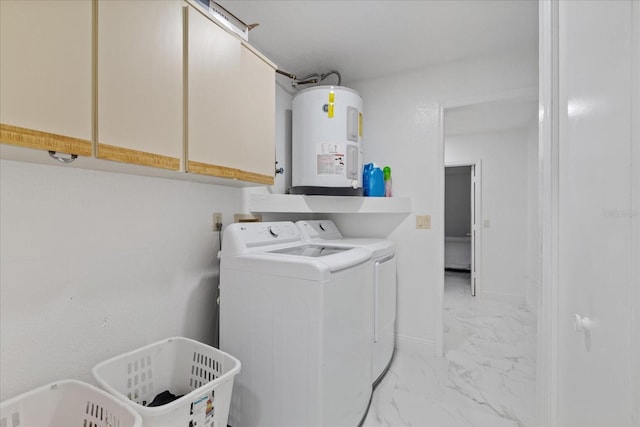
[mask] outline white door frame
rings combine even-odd
[[[635,142],[632,149],[632,161],[633,165],[632,174],[632,216],[635,212],[632,234],[632,259],[640,260],[640,120],[634,120],[632,131],[632,137]],[[633,72],[636,77],[632,90],[635,95],[633,99],[632,111],[636,114],[640,113],[640,3],[636,2],[633,5],[633,17],[635,24],[633,28],[634,33],[633,37],[634,43]],[[631,327],[632,336],[636,337],[633,349],[635,355],[632,360],[640,361],[640,293],[639,286],[631,287],[636,295],[629,295],[635,302],[635,311],[636,323]],[[640,362],[638,362],[630,374],[636,376],[635,389],[631,390],[631,394],[635,396],[636,405],[634,414],[636,423],[640,424]],[[632,283],[640,284],[640,263],[634,263],[632,274]]]
[[[439,205],[433,210],[437,213],[433,228],[438,231],[436,235],[436,253],[438,265],[438,273],[436,277],[436,297],[433,306],[435,330],[435,354],[443,357],[444,324],[443,326],[444,268],[444,188],[445,174],[444,147],[445,142],[444,127],[444,117],[447,109],[463,107],[486,103],[511,100],[538,100],[538,87],[526,87],[503,92],[492,93],[449,100],[441,103],[438,110],[439,130],[438,142],[439,176],[440,181],[437,187],[439,194],[437,199]]]
[[[480,293],[481,285],[482,257],[481,244],[482,238],[481,223],[482,213],[481,208],[482,204],[481,183],[481,160],[476,160],[453,162],[445,163],[445,169],[451,167],[463,167],[467,166],[472,168],[472,176],[475,175],[475,186],[471,188],[473,200],[472,206],[473,212],[471,234],[472,250],[471,265],[472,295],[475,296]],[[475,218],[475,230],[472,224]]]
[[[558,23],[559,15],[558,3],[550,0],[544,0],[539,3],[539,163],[539,223],[541,234],[541,286],[540,305],[538,315],[537,372],[537,390],[538,424],[546,426],[558,426],[558,334],[559,314],[558,309],[559,255],[558,236],[559,214],[559,93],[558,89],[559,75],[558,53],[559,45]]]

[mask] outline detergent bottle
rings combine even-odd
[[[369,196],[369,188],[370,190],[369,180],[373,166],[372,162],[364,165],[363,170],[363,195],[365,196]]]
[[[373,197],[385,197],[385,188],[384,175],[382,170],[374,163],[371,170],[369,178],[369,189],[368,196]]]

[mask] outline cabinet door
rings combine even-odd
[[[243,46],[239,39],[231,35],[194,8],[189,7],[187,14],[188,34],[187,66],[188,70],[188,143],[187,147],[188,157],[187,168],[189,172],[266,184],[273,184],[274,164],[274,72],[272,67],[268,78],[264,68],[269,65]],[[269,134],[267,138],[258,136],[265,132]],[[265,93],[271,84],[270,94]]]
[[[90,156],[92,152],[92,6],[91,0],[49,1],[21,1],[1,0],[0,5],[0,142],[47,150]]]
[[[275,168],[275,72],[272,66],[251,50],[243,45],[241,59],[241,75],[243,79],[239,88],[242,92],[242,104],[237,118],[242,132],[240,142],[240,151],[243,155],[241,161],[243,168],[258,174],[270,177],[272,185]]]
[[[180,169],[180,160],[183,150],[183,3],[178,0],[152,2],[129,0],[99,0],[98,6],[98,132],[97,157],[105,159],[176,170]]]

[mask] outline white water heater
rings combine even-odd
[[[292,188],[288,190],[292,194],[325,195],[362,195],[362,172],[363,152],[362,148],[363,100],[357,92],[349,88],[338,86],[315,86],[298,92],[293,98],[292,113]]]

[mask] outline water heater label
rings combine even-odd
[[[338,153],[338,145],[331,143],[321,143],[316,145],[317,169],[317,175],[343,175],[345,167],[345,153]]]

